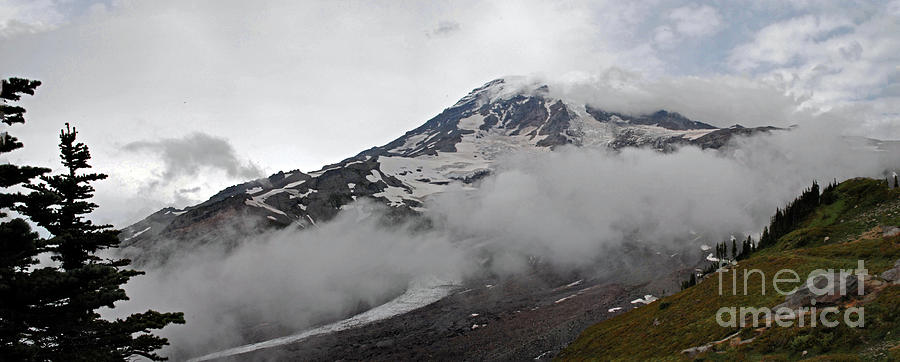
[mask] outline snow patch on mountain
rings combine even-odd
[[[247,206],[257,207],[265,209],[272,212],[280,215],[287,216],[286,213],[271,206],[255,198],[251,198],[244,201]]]
[[[144,233],[150,230],[152,228],[150,227],[146,227],[146,228],[136,232],[129,237],[128,237],[123,240],[127,241],[139,236]]]
[[[165,226],[174,223],[182,226],[205,220],[220,220],[225,224],[236,213],[230,213],[219,219],[209,217],[241,205],[251,207],[237,214],[254,216],[264,220],[273,215],[282,226],[295,222],[301,228],[314,225],[313,220],[330,220],[345,205],[360,198],[370,197],[405,211],[423,211],[428,198],[453,186],[471,190],[477,187],[479,180],[493,173],[499,160],[508,154],[552,152],[556,147],[567,146],[619,149],[625,147],[646,147],[669,152],[681,145],[695,145],[705,148],[722,146],[734,135],[747,135],[754,130],[742,128],[718,129],[707,124],[690,120],[674,112],[661,111],[646,115],[625,115],[592,108],[588,105],[551,96],[547,86],[525,82],[521,77],[492,81],[476,89],[419,127],[383,146],[366,150],[355,156],[306,174],[298,170],[278,173],[266,178],[227,188],[206,202],[153,219],[154,230],[163,230],[134,237],[132,244],[155,238],[177,239],[181,230],[192,230],[194,240],[198,233],[220,241],[221,235],[214,236],[218,221],[211,222],[201,230],[185,228],[171,229]],[[203,207],[203,212],[188,212]]]
[[[405,293],[386,303],[365,312],[343,320],[287,336],[228,349],[187,360],[193,362],[212,360],[259,350],[294,343],[318,335],[326,334],[361,326],[402,314],[424,307],[438,301],[451,294],[458,286],[452,283],[435,279],[414,281]]]
[[[641,298],[636,299],[630,302],[632,304],[649,304],[657,300],[658,300],[658,298],[654,296],[648,294]]]

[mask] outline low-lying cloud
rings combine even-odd
[[[263,172],[258,166],[248,161],[242,161],[237,155],[231,144],[225,139],[199,132],[196,132],[181,138],[171,138],[154,141],[138,141],[126,144],[121,148],[128,152],[147,152],[159,158],[164,164],[164,169],[160,177],[160,181],[167,183],[180,177],[187,177],[197,176],[202,170],[219,170],[224,171],[226,175],[232,178],[249,179],[262,176]]]
[[[459,283],[485,273],[507,277],[526,271],[535,257],[562,272],[577,270],[600,277],[623,269],[612,269],[615,263],[628,263],[633,270],[646,269],[641,260],[621,259],[615,253],[625,242],[664,252],[695,250],[700,245],[759,232],[773,212],[816,179],[823,183],[858,176],[881,176],[900,167],[900,154],[876,151],[863,140],[838,136],[832,129],[802,126],[794,130],[741,139],[722,152],[688,147],[669,154],[643,149],[609,150],[565,148],[552,153],[514,154],[499,162],[496,172],[473,191],[457,188],[428,200],[426,216],[434,227],[424,230],[405,225],[391,227],[379,222],[379,208],[364,200],[349,206],[336,219],[309,230],[288,229],[251,239],[230,253],[210,248],[180,258],[129,283],[129,295],[141,304],[164,310],[186,311],[187,324],[166,329],[179,358],[244,343],[255,328],[277,327],[293,332],[382,303],[399,294],[419,278],[428,277]]]
[[[189,328],[168,328],[165,333],[172,341],[175,356],[180,359],[247,342],[254,330],[292,332],[337,319],[383,303],[405,291],[413,281],[432,276],[449,283],[459,283],[476,265],[472,259],[465,256],[465,251],[445,234],[435,231],[414,231],[407,226],[385,228],[376,217],[380,206],[364,201],[360,201],[320,227],[302,231],[292,228],[249,239],[238,249],[228,253],[213,247],[182,257],[128,284],[129,296],[156,309],[185,311]],[[140,311],[132,304],[127,304],[114,313]]]
[[[803,121],[821,118],[803,109],[804,98],[788,94],[774,85],[739,76],[685,77],[644,78],[641,74],[614,67],[599,73],[571,73],[565,78],[553,79],[537,76],[511,78],[509,92],[534,90],[537,85],[548,84],[551,97],[568,100],[574,104],[585,104],[608,111],[629,114],[648,114],[662,109],[679,112],[689,118],[722,127],[738,124],[745,126],[787,126]],[[863,118],[869,114],[857,114],[857,118]]]

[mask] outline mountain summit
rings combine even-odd
[[[367,197],[389,205],[398,214],[411,214],[422,210],[424,200],[430,195],[441,192],[453,182],[472,188],[478,180],[491,173],[496,159],[501,155],[517,151],[548,152],[559,146],[622,148],[627,147],[649,147],[666,153],[686,144],[706,148],[721,148],[734,136],[769,131],[772,127],[749,128],[733,127],[721,129],[702,122],[691,120],[678,113],[664,110],[642,115],[631,115],[607,111],[590,106],[552,97],[548,85],[524,85],[498,78],[474,90],[454,104],[423,124],[384,146],[371,148],[344,160],[310,173],[297,171],[279,172],[271,176],[227,188],[200,204],[183,209],[165,208],[124,229],[121,235],[128,255],[140,263],[157,256],[165,258],[169,248],[161,240],[183,241],[179,248],[192,248],[208,243],[237,243],[240,235],[252,235],[268,228],[295,225],[305,228],[330,219],[345,205],[361,197]]]

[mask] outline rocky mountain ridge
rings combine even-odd
[[[235,244],[242,235],[253,235],[267,229],[296,225],[303,229],[331,219],[346,205],[364,196],[391,206],[392,213],[399,217],[420,212],[427,198],[446,189],[453,182],[465,188],[475,187],[478,180],[490,174],[498,157],[514,151],[547,152],[561,146],[621,148],[628,147],[649,147],[666,153],[684,145],[717,149],[726,145],[733,137],[771,131],[774,127],[745,128],[738,126],[719,128],[664,110],[645,115],[629,115],[612,112],[552,97],[546,84],[525,87],[499,78],[479,87],[427,122],[384,146],[371,148],[344,160],[310,173],[298,171],[282,172],[224,189],[203,203],[183,209],[165,208],[122,230],[121,236],[127,254],[141,264],[148,255],[171,253],[170,242],[178,242],[180,248],[195,248],[208,243]]]

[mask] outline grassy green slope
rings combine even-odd
[[[719,281],[715,273],[695,286],[646,306],[628,312],[588,328],[558,357],[563,360],[757,360],[792,360],[806,358],[824,360],[900,360],[900,286],[890,286],[880,291],[875,299],[865,303],[866,328],[851,328],[842,324],[834,328],[773,327],[760,332],[749,328],[722,328],[716,321],[716,312],[722,307],[774,307],[785,298],[772,290],[772,278],[776,271],[786,268],[796,270],[803,279],[814,269],[855,269],[858,260],[864,260],[869,274],[880,273],[889,268],[900,256],[900,236],[885,238],[879,231],[878,225],[900,225],[900,189],[889,190],[882,180],[854,179],[841,183],[834,191],[833,201],[826,205],[821,205],[798,228],[779,239],[777,244],[757,252],[737,265],[737,296],[731,293],[732,282],[729,273],[723,281],[723,295],[719,295]],[[683,355],[682,350],[720,340],[737,332],[745,340],[755,337],[753,341],[745,344],[723,343],[704,353],[694,356]],[[748,293],[744,295],[743,270],[761,269],[767,277],[764,295],[762,282],[758,275],[751,277],[746,285]]]

